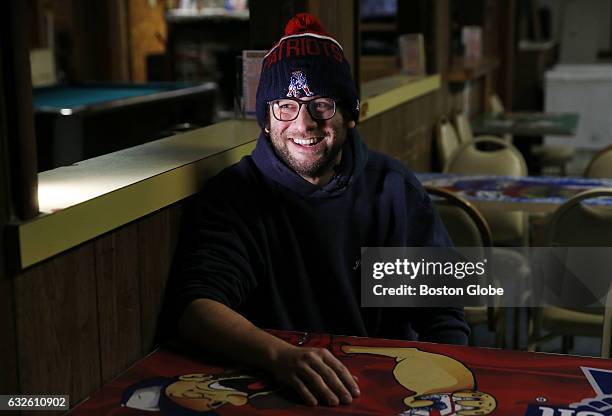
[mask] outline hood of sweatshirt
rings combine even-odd
[[[330,182],[322,187],[312,184],[303,178],[289,167],[277,156],[269,139],[262,131],[252,154],[253,159],[258,168],[266,177],[295,192],[306,197],[319,198],[334,197],[344,192],[363,172],[367,162],[368,150],[366,145],[361,139],[357,130],[353,128],[347,130],[347,137],[342,149],[342,155],[340,163],[336,168],[336,172]]]

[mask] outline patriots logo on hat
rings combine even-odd
[[[298,98],[302,96],[302,92],[306,96],[311,96],[315,94],[310,91],[306,77],[302,71],[292,71],[289,84],[288,89],[287,97],[293,97]]]

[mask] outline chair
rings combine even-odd
[[[460,145],[450,156],[444,167],[444,172],[468,174],[489,174],[509,176],[525,176],[527,172],[527,166],[522,156],[513,145],[499,138],[482,137]],[[484,216],[491,228],[495,245],[518,246],[526,246],[528,241],[527,226],[527,215],[523,212],[482,211]],[[487,151],[479,150],[478,145],[486,144],[497,147],[499,149]]]
[[[479,247],[483,249],[483,255],[489,257],[492,244],[490,228],[482,215],[471,203],[449,191],[432,186],[425,186],[426,191],[431,195],[438,212],[455,246],[460,247]],[[478,325],[487,324],[489,331],[495,332],[495,346],[504,347],[505,322],[499,308],[489,307],[464,307],[466,320],[472,328]]]
[[[603,149],[593,156],[590,162],[585,171],[584,176],[590,178],[612,178],[612,145]]]
[[[550,246],[571,247],[612,247],[612,207],[604,206],[591,206],[582,204],[588,199],[602,197],[612,197],[612,189],[593,189],[581,193],[571,198],[556,210],[550,220],[548,242]],[[606,306],[603,310],[583,309],[574,309],[558,307],[549,307],[537,308],[533,310],[530,318],[529,339],[528,349],[534,351],[538,344],[558,336],[563,336],[563,348],[566,353],[574,335],[591,336],[602,336],[602,356],[609,358],[612,333],[612,283],[608,289]],[[580,267],[575,263],[584,259],[570,260],[569,267]],[[542,337],[542,329],[550,333]]]
[[[436,142],[439,164],[443,167],[451,154],[460,144],[459,139],[451,123],[446,118],[442,118],[437,126],[436,137]]]
[[[558,145],[536,145],[532,147],[531,152],[538,160],[542,167],[558,167],[564,177],[567,173],[567,163],[570,162],[575,154],[575,149],[573,146],[560,144]],[[490,96],[490,107],[492,115],[499,116],[505,112],[504,106],[501,100],[495,93]],[[504,138],[509,138],[510,142],[512,140],[512,136],[508,135],[504,135]]]

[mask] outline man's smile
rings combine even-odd
[[[295,138],[293,137],[288,139],[288,148],[294,149],[290,151],[293,153],[310,154],[319,154],[325,152],[326,145],[325,136],[314,136],[316,137],[302,138]]]
[[[290,138],[290,139],[294,144],[302,146],[312,146],[317,144],[323,140],[323,137],[314,137],[312,138],[301,139],[297,138]]]

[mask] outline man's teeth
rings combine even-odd
[[[299,145],[313,145],[319,142],[322,139],[318,138],[302,139],[292,138],[291,140],[295,143]]]

